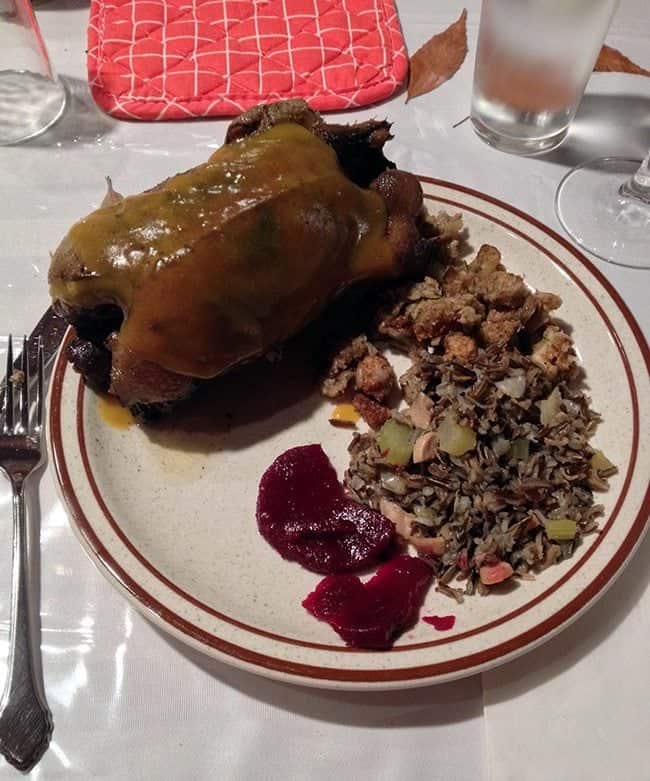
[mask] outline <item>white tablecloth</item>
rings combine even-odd
[[[650,728],[648,647],[650,643],[650,538],[599,606],[550,643],[491,673],[450,684],[399,693],[347,694],[298,689],[241,673],[179,645],[141,618],[92,566],[73,536],[47,470],[40,482],[42,641],[46,687],[56,726],[51,747],[30,778],[175,779],[352,779],[538,780],[642,781],[650,778],[647,750]],[[64,119],[45,136],[13,149],[0,149],[0,328],[27,333],[48,303],[46,279],[49,253],[73,221],[101,199],[105,174],[124,192],[135,192],[201,160],[223,140],[225,122],[154,124],[117,122],[98,112],[88,96],[85,81],[86,4],[75,0],[50,0],[35,6],[53,60],[75,94],[73,105]],[[469,56],[457,75],[439,89],[406,105],[403,94],[378,107],[345,115],[346,120],[378,115],[392,119],[396,137],[389,154],[403,168],[470,186],[512,203],[559,231],[553,208],[554,190],[567,167],[600,153],[642,157],[650,144],[650,79],[616,74],[594,75],[569,140],[544,159],[525,159],[500,154],[481,143],[467,123],[451,127],[468,114],[479,7],[478,0],[468,0]],[[457,1],[399,0],[401,20],[410,52],[457,17],[463,5]],[[650,68],[650,14],[647,0],[623,0],[607,40]],[[650,274],[595,262],[623,296],[648,335]],[[4,658],[8,628],[10,553],[10,497],[4,483],[0,483],[0,658]],[[17,772],[1,762],[0,778],[13,778]]]

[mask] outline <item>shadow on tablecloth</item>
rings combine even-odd
[[[66,107],[62,116],[50,129],[31,140],[21,143],[20,147],[44,148],[53,147],[59,148],[98,142],[111,133],[120,122],[112,118],[100,110],[93,99],[87,81],[62,75],[61,79],[65,84],[68,98]]]
[[[322,690],[269,680],[231,667],[187,646],[151,624],[160,637],[194,665],[247,697],[297,715],[324,722],[359,727],[387,728],[402,727],[431,727],[463,722],[482,716],[483,706],[481,680],[479,675],[453,682],[409,690],[360,692]]]
[[[83,8],[87,8],[90,4],[90,0],[33,0],[33,8],[39,13],[43,11],[53,12],[54,11],[71,11]]]
[[[648,120],[648,97],[640,94],[605,94],[595,93],[584,96],[570,129],[568,137],[560,147],[538,158],[541,161],[572,167],[592,159],[607,156],[628,157],[642,159],[650,146],[650,124]]]

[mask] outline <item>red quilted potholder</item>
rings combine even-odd
[[[394,0],[91,0],[88,58],[89,81],[96,102],[107,112],[120,118],[154,120],[236,114],[258,103],[292,97],[302,97],[318,110],[336,110],[356,107],[384,99],[398,88],[407,74],[408,62]]]

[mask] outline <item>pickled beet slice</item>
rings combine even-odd
[[[364,584],[355,575],[331,575],[323,579],[301,604],[317,618],[327,622],[349,646],[371,649],[385,649],[390,647],[397,636],[410,627],[416,621],[419,610],[432,577],[432,568],[419,558],[401,555],[382,565],[371,579]]]
[[[265,472],[260,482],[257,503],[257,519],[259,531],[283,558],[297,562],[312,571],[324,574],[342,573],[359,570],[377,561],[395,540],[395,531],[393,523],[376,511],[346,498],[333,466],[319,444],[292,448],[278,457]]]

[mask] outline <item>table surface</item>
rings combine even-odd
[[[94,568],[73,536],[48,469],[40,480],[38,500],[41,516],[41,611],[44,676],[55,725],[51,747],[30,778],[183,779],[222,778],[245,779],[341,778],[482,780],[589,779],[593,781],[650,780],[647,749],[650,730],[648,645],[650,641],[650,537],[644,541],[627,570],[594,609],[546,645],[492,672],[445,685],[402,692],[362,694],[307,690],[268,681],[217,663],[167,637],[138,614]],[[51,131],[25,145],[0,151],[0,308],[4,329],[28,333],[47,304],[48,256],[72,222],[100,202],[107,173],[121,192],[137,192],[176,171],[204,160],[224,139],[225,121],[155,124],[118,122],[99,112],[89,96],[85,79],[86,3],[75,0],[36,0],[35,7],[52,60],[74,95],[69,111]],[[403,93],[379,106],[338,116],[346,121],[385,115],[395,123],[390,155],[404,169],[457,182],[509,202],[559,231],[553,205],[557,184],[570,166],[600,154],[642,157],[650,145],[650,79],[622,74],[594,74],[567,142],[556,151],[536,160],[508,156],[488,148],[475,136],[469,122],[453,127],[468,114],[479,9],[479,0],[467,0],[469,55],[454,79],[407,105]],[[650,14],[647,0],[623,0],[607,39],[646,68],[650,67]],[[463,4],[456,1],[398,0],[400,16],[410,52],[458,17]],[[623,296],[647,336],[650,329],[650,273],[624,269],[593,260]],[[0,526],[0,675],[4,678],[8,628],[11,532],[8,519]],[[10,495],[0,482],[0,513],[10,518]],[[0,778],[12,778],[17,772],[2,762]]]

